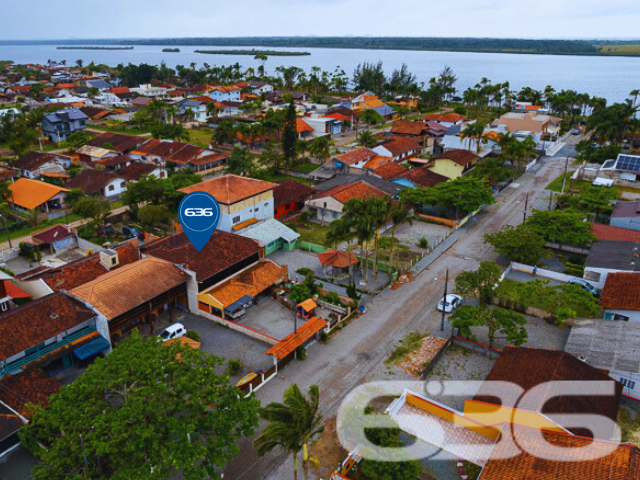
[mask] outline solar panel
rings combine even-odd
[[[618,170],[629,171],[633,172],[640,173],[640,156],[623,155],[619,155],[616,164],[616,169]]]

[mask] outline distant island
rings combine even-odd
[[[309,52],[279,51],[267,50],[228,50],[195,50],[194,53],[207,54],[235,55],[248,55],[283,56],[306,56],[312,54]]]
[[[130,46],[134,45],[157,46],[183,46],[268,48],[277,47],[363,49],[371,49],[489,53],[607,56],[640,56],[640,39],[618,40],[567,40],[533,39],[417,37],[221,37],[215,38],[196,37],[190,38],[107,39],[67,39],[63,42],[68,45],[97,45]],[[59,44],[61,40],[0,40],[0,45],[44,45]],[[255,55],[262,52],[231,50],[208,51],[205,53]],[[266,51],[266,55],[279,56],[287,53]],[[301,52],[293,52],[289,55],[301,55]]]
[[[178,48],[164,48],[163,47],[162,52],[171,53],[180,53],[181,50]]]
[[[58,46],[57,49],[62,50],[132,50],[135,48],[132,46]]]

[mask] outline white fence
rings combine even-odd
[[[5,262],[12,260],[18,257],[19,255],[19,248],[17,247],[13,247],[13,248],[1,250],[0,253],[0,261]]]
[[[577,277],[554,271],[540,268],[537,267],[536,276],[543,277],[566,283],[573,279],[580,279]],[[515,262],[512,262],[505,272],[513,270],[520,271],[532,274],[535,267],[528,265]],[[507,276],[503,274],[505,278]]]

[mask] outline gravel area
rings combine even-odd
[[[405,223],[397,227],[396,232],[396,238],[403,244],[408,246],[415,251],[424,251],[416,245],[421,237],[425,237],[431,246],[438,244],[447,236],[452,232],[451,228],[441,225],[427,223],[422,221],[414,220],[412,225]],[[386,236],[390,236],[389,231]]]

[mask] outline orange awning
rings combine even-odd
[[[297,332],[289,335],[265,352],[265,354],[269,354],[274,356],[278,360],[285,358],[297,348],[302,345],[314,335],[327,326],[327,321],[320,317],[313,317],[300,327]]]

